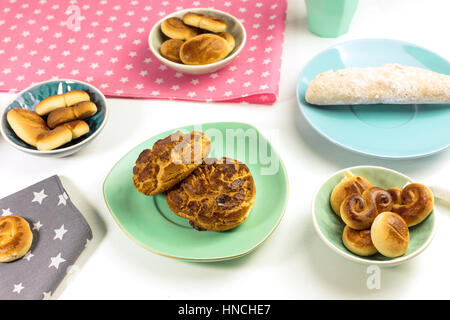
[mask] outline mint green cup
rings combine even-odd
[[[321,37],[332,38],[338,37],[348,32],[352,20],[357,8],[359,0],[305,0],[307,12],[309,29],[313,33]]]

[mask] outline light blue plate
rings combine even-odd
[[[391,63],[420,67],[444,74],[450,75],[450,64],[446,59],[428,50],[409,43],[394,40],[376,39],[362,39],[338,44],[322,52],[313,58],[302,71],[297,86],[297,99],[300,110],[313,128],[330,141],[347,149],[373,156],[385,158],[413,158],[429,155],[447,148],[450,144],[450,105],[438,104],[410,105],[394,105],[390,104],[347,106],[317,106],[309,104],[305,101],[305,92],[310,81],[318,74],[330,70],[335,70],[351,67],[363,67],[378,66]]]

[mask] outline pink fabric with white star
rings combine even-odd
[[[96,86],[108,97],[171,99],[175,100],[244,102],[260,104],[273,104],[277,98],[280,75],[282,47],[287,0],[169,0],[165,1],[135,0],[71,0],[3,0],[0,12],[0,92],[17,92],[34,83],[57,78],[82,80]],[[160,63],[148,48],[148,33],[155,22],[172,12],[188,8],[205,8],[209,7],[225,11],[240,19],[247,31],[247,43],[237,58],[223,69],[207,75],[191,75],[179,73]],[[75,29],[71,18],[77,9],[81,13],[79,27]]]

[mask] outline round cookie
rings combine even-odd
[[[229,54],[234,48],[235,46],[235,40],[233,36],[230,33],[226,32],[220,32],[222,33],[218,33],[217,35],[223,38],[227,41],[228,45]]]
[[[0,217],[0,262],[10,262],[18,259],[22,257],[27,253],[31,246],[33,238],[32,232],[28,223],[24,218],[14,215]]]
[[[180,63],[182,62],[180,58],[180,49],[184,41],[175,39],[169,39],[162,43],[161,47],[160,48],[160,52],[163,57],[169,60],[175,62]]]
[[[138,191],[146,195],[154,195],[164,192],[172,187],[192,173],[196,168],[200,166],[209,153],[211,148],[210,138],[206,134],[196,131],[186,134],[178,131],[171,135],[154,143],[152,149],[144,149],[139,156],[133,169],[133,181],[135,186]]]
[[[360,256],[369,256],[377,253],[377,250],[373,244],[371,236],[370,230],[356,230],[349,227],[345,225],[344,231],[343,229],[342,239],[345,246],[348,250]]]
[[[172,39],[187,40],[192,38],[200,34],[199,30],[193,27],[187,26],[180,18],[172,17],[165,20],[161,23],[161,30],[163,34]]]
[[[409,230],[405,221],[398,214],[387,211],[379,214],[375,219],[371,227],[371,235],[372,241],[377,250],[384,256],[393,258],[401,256],[407,251],[409,243]]]
[[[244,164],[235,160],[224,157],[220,159],[208,159],[188,177],[177,186],[166,194],[166,198],[169,208],[180,217],[187,218],[193,227],[198,230],[225,231],[236,227],[244,222],[247,218],[256,198],[256,191],[254,181],[251,173],[248,167]]]
[[[229,44],[224,38],[214,34],[205,33],[197,36],[187,41],[181,46],[180,51],[180,58],[184,64],[191,65],[199,65],[210,64],[221,60],[225,58],[229,53]]]

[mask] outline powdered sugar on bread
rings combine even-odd
[[[396,64],[387,64],[382,66],[362,68],[348,68],[336,71],[327,71],[316,76],[309,85],[304,98],[309,103],[319,105],[394,104],[432,104],[436,103],[445,104],[450,103],[450,76],[417,67],[407,66]]]

